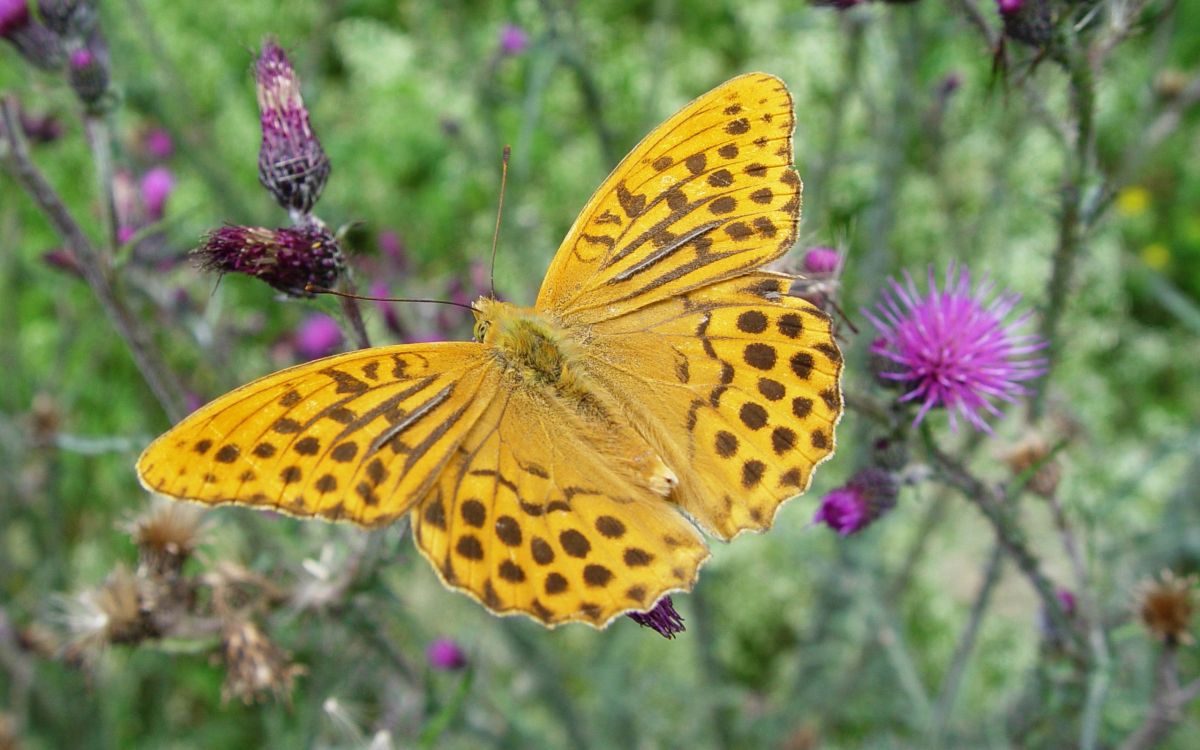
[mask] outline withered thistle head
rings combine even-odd
[[[69,659],[86,663],[93,660],[110,644],[136,642],[154,634],[142,605],[141,581],[124,567],[119,565],[100,587],[83,591],[67,603],[66,622],[69,633],[66,655]]]
[[[139,551],[139,569],[153,576],[178,576],[184,563],[191,555],[201,540],[203,529],[203,515],[201,509],[179,503],[172,502],[153,505],[130,524],[131,536]]]
[[[1196,575],[1178,576],[1165,568],[1158,579],[1150,578],[1144,580],[1137,586],[1135,608],[1140,620],[1152,636],[1169,645],[1190,644],[1194,640],[1190,632],[1191,623],[1195,608],[1194,591],[1197,581]]]
[[[227,673],[222,690],[222,700],[227,701],[234,696],[247,705],[271,696],[278,700],[289,700],[295,679],[305,671],[302,666],[289,663],[289,655],[272,643],[262,631],[251,621],[239,618],[225,627],[222,633],[222,654]]]
[[[1049,498],[1053,496],[1061,478],[1061,467],[1051,455],[1050,449],[1043,438],[1036,434],[1029,434],[1007,452],[1003,457],[1014,475],[1020,476],[1031,470],[1027,485],[1030,490],[1041,497]]]
[[[273,40],[266,40],[256,62],[255,72],[262,136],[259,157],[259,179],[283,208],[303,214],[309,213],[319,198],[331,170],[330,162],[310,126],[309,115],[302,100],[299,82],[292,66],[283,50]]]
[[[298,227],[275,229],[233,226],[219,228],[207,235],[204,244],[192,252],[202,269],[224,273],[241,273],[256,277],[287,295],[301,297],[312,296],[305,290],[308,283],[323,287],[333,287],[344,266],[344,258],[338,242],[325,228],[312,223]]]

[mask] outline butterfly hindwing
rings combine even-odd
[[[139,477],[147,489],[177,498],[212,504],[234,503],[373,526],[393,521],[425,494],[455,446],[483,409],[486,368],[482,345],[473,343],[439,343],[367,349],[307,363],[272,374],[235,390],[199,409],[147,448],[137,463]]]
[[[781,502],[806,490],[814,468],[834,452],[834,428],[842,413],[840,386],[841,355],[831,335],[829,318],[806,301],[785,295],[792,278],[781,274],[757,273],[712,285],[594,326],[594,337],[587,351],[586,370],[627,407],[631,418],[669,466],[685,466],[675,493],[682,507],[706,529],[726,540],[743,530],[768,529]]]
[[[780,79],[757,72],[735,78],[690,103],[647,136],[608,177],[586,205],[557,252],[538,296],[537,309],[553,312],[568,324],[595,322],[724,278],[751,271],[782,255],[794,241],[800,205],[800,179],[791,167],[794,120],[791,97]]]
[[[665,498],[674,480],[653,451],[629,428],[610,418],[602,406],[591,404],[583,412],[538,390],[510,384],[500,390],[508,395],[495,400],[458,447],[436,486],[411,516],[416,543],[447,585],[468,592],[496,614],[522,612],[547,625],[576,620],[600,626],[624,611],[648,609],[667,591],[690,588],[708,552],[696,528]]]

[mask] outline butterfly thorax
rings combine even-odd
[[[590,397],[591,391],[579,376],[575,342],[558,323],[530,308],[521,308],[498,300],[482,298],[475,303],[476,311],[475,338],[490,347],[504,371],[525,383],[552,387],[562,395],[572,400],[594,402]]]

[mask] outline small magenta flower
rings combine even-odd
[[[306,361],[320,358],[335,353],[342,344],[342,335],[340,327],[334,319],[327,315],[321,314],[314,314],[307,317],[297,328],[293,337],[293,344],[299,357]]]
[[[667,639],[673,639],[677,634],[686,630],[682,616],[675,610],[670,596],[664,596],[648,611],[643,613],[637,612],[628,613],[629,617],[643,627],[650,627]]]
[[[519,55],[526,50],[529,44],[529,36],[521,27],[514,24],[506,24],[502,29],[500,35],[500,49],[503,54],[511,56]]]
[[[830,275],[836,273],[840,265],[841,259],[839,254],[836,250],[826,247],[812,247],[805,251],[803,259],[803,266],[806,273],[817,275]]]
[[[175,184],[174,176],[167,167],[156,167],[146,172],[142,177],[139,183],[141,200],[147,214],[147,218],[153,221],[159,221],[163,216],[166,202],[174,188]]]
[[[304,105],[297,76],[285,53],[275,42],[268,40],[264,44],[255,69],[262,136],[259,157],[259,179],[284,209],[305,214],[309,213],[319,198],[330,173],[331,164],[310,126],[309,114]]]
[[[288,295],[300,297],[311,296],[306,290],[308,283],[327,288],[335,284],[344,266],[343,254],[335,238],[325,228],[312,224],[307,224],[299,227],[275,229],[233,226],[222,227],[208,234],[203,245],[192,252],[203,269],[223,273],[240,273],[254,276]]]
[[[937,290],[932,268],[929,272],[929,293],[922,296],[907,271],[904,286],[892,279],[874,311],[861,311],[881,334],[870,350],[889,364],[879,377],[901,383],[909,389],[899,401],[919,401],[921,405],[912,424],[916,427],[933,407],[948,409],[952,429],[957,429],[956,414],[982,432],[992,433],[984,417],[1002,415],[996,401],[1012,403],[1028,392],[1020,383],[1044,374],[1044,359],[1029,356],[1046,345],[1037,335],[1016,332],[1029,321],[1029,312],[1006,322],[1021,297],[1017,293],[994,294],[995,286],[985,279],[973,292],[968,270],[950,265],[944,290]]]
[[[170,158],[174,152],[174,143],[170,134],[162,128],[154,128],[145,133],[142,139],[142,145],[145,151],[152,159],[160,161]]]
[[[27,0],[0,0],[0,38],[6,38],[29,25],[31,21]]]
[[[464,668],[468,662],[465,652],[454,640],[447,638],[439,638],[430,643],[427,649],[427,658],[430,666],[437,670],[448,671],[454,671]]]
[[[895,506],[898,492],[896,483],[890,472],[877,468],[871,467],[859,471],[845,485],[826,494],[822,499],[821,504],[813,519],[813,523],[824,523],[844,537],[860,531]]]
[[[998,11],[999,10],[1001,14],[1009,14],[1017,12],[1022,7],[1024,0],[997,0]]]

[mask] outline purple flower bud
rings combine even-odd
[[[65,248],[58,248],[45,252],[42,256],[42,261],[48,265],[80,278],[84,278],[83,272],[74,254],[69,250]]]
[[[826,247],[812,247],[805,251],[803,259],[803,267],[807,273],[815,275],[831,275],[837,272],[841,261],[839,253],[834,249]]]
[[[269,39],[264,44],[255,69],[262,136],[259,157],[259,179],[281,206],[288,210],[306,214],[310,212],[320,196],[331,170],[330,162],[321,145],[310,127],[309,114],[304,105],[295,71],[283,50]]]
[[[156,167],[143,174],[140,183],[140,190],[142,203],[150,220],[157,221],[161,219],[164,212],[165,204],[175,185],[175,179],[170,170],[165,167]]]
[[[60,38],[45,26],[31,18],[26,0],[0,0],[0,37],[10,42],[27,61],[41,69],[53,71],[59,69],[63,60],[63,50]]]
[[[22,131],[26,138],[33,143],[48,143],[59,139],[63,133],[63,127],[57,118],[49,114],[38,116],[30,115],[20,112],[20,122]]]
[[[448,638],[439,638],[430,643],[427,649],[427,658],[431,667],[438,670],[449,671],[459,670],[467,666],[468,661],[465,653],[455,641]]]
[[[137,233],[137,227],[126,225],[122,225],[117,228],[116,234],[118,243],[125,244],[131,241]]]
[[[203,269],[225,273],[241,273],[257,277],[277,289],[291,296],[312,296],[305,290],[308,284],[329,288],[335,284],[344,266],[343,254],[335,238],[323,227],[310,224],[299,227],[274,229],[233,226],[223,227],[208,234],[204,244],[192,252]]]
[[[321,314],[314,314],[306,318],[297,328],[293,337],[293,344],[297,354],[302,360],[307,361],[327,356],[336,352],[342,342],[342,335],[340,327],[334,319],[327,315]]]
[[[108,89],[109,79],[106,61],[100,55],[85,46],[71,52],[68,58],[68,80],[72,88],[81,101],[88,105],[94,105],[101,101]]]
[[[506,24],[502,29],[500,35],[500,49],[503,54],[513,56],[518,55],[525,51],[529,44],[529,38],[527,33],[519,26],[512,24]]]
[[[922,295],[907,272],[904,286],[892,279],[875,310],[862,312],[882,336],[871,347],[872,354],[888,362],[879,377],[904,384],[909,391],[899,398],[901,402],[918,401],[922,402],[913,423],[915,427],[933,407],[948,409],[952,428],[957,429],[956,415],[965,419],[979,431],[991,433],[984,415],[999,416],[1001,411],[994,401],[1013,403],[1028,391],[1020,384],[1044,373],[1044,360],[1029,356],[1046,345],[1037,335],[1017,333],[1029,319],[1028,313],[1008,321],[1020,298],[1018,294],[994,294],[994,285],[986,280],[972,291],[969,271],[950,266],[943,291],[938,289],[931,268],[929,272],[929,293]]]
[[[872,467],[858,471],[847,484],[826,494],[822,499],[821,504],[813,519],[813,523],[824,523],[844,537],[860,531],[876,519],[895,506],[898,491],[895,480],[888,471]]]
[[[155,128],[145,133],[142,140],[142,144],[145,151],[151,158],[160,161],[168,159],[173,155],[174,149],[173,140],[168,132],[161,128]]]
[[[652,628],[665,638],[673,639],[675,635],[686,630],[683,619],[675,609],[670,596],[664,596],[648,611],[643,613],[635,612],[628,613],[629,617],[642,626]]]
[[[997,0],[997,5],[1001,14],[1009,14],[1017,12],[1023,6],[1023,0]]]
[[[1056,592],[1056,596],[1065,613],[1069,616],[1075,615],[1077,607],[1077,599],[1074,593],[1068,589],[1059,588]]]

